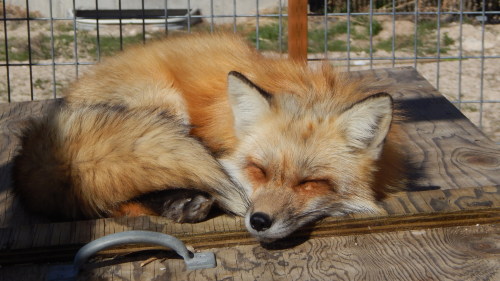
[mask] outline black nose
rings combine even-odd
[[[266,214],[264,213],[259,212],[252,214],[250,218],[250,224],[252,228],[258,231],[262,231],[266,230],[271,227],[272,223],[272,221],[270,217]]]

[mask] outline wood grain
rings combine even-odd
[[[463,273],[461,280],[498,280],[498,231],[500,219],[500,149],[468,120],[411,67],[357,72],[351,75],[373,80],[370,91],[389,91],[406,115],[403,128],[409,140],[407,146],[412,181],[408,192],[399,193],[380,203],[383,213],[374,215],[359,214],[338,218],[329,218],[300,230],[291,238],[275,245],[279,250],[265,249],[247,234],[241,218],[220,216],[199,224],[177,224],[160,217],[120,218],[62,223],[50,223],[44,219],[27,213],[14,197],[11,189],[10,162],[18,147],[18,138],[27,118],[37,118],[45,111],[57,108],[59,100],[6,104],[0,104],[0,228],[0,265],[70,260],[79,247],[88,242],[104,235],[134,229],[152,230],[174,235],[196,249],[215,249],[220,263],[218,269],[186,272],[181,260],[155,261],[142,269],[136,261],[89,271],[87,277],[135,280],[150,280],[160,276],[183,280],[352,280],[452,280]],[[44,276],[51,268],[37,265],[28,267],[6,266],[0,269],[0,280],[7,280],[20,272],[27,276]],[[148,246],[137,245],[101,253],[100,257],[126,255],[132,251],[158,249]],[[477,224],[492,224],[488,226],[474,227]]]
[[[53,109],[59,105],[60,100],[48,100],[44,101],[40,101],[16,103],[4,104],[0,104],[0,226],[27,224],[44,221],[44,219],[37,217],[32,214],[27,214],[20,204],[14,197],[12,191],[11,168],[11,161],[18,148],[19,142],[19,138],[23,129],[27,124],[26,120],[30,118],[37,118],[42,117],[43,113]]]
[[[222,280],[226,278],[235,278],[229,280],[494,280],[499,276],[500,235],[498,226],[475,226],[468,227],[386,233],[313,239],[295,247],[294,251],[284,250],[267,250],[257,246],[237,246],[233,248],[216,249],[215,252],[220,266],[216,269],[210,269],[191,272],[185,271],[182,262],[171,263],[170,260],[157,264],[165,268],[165,274],[171,273],[172,280]],[[99,270],[88,272],[81,276],[82,280],[89,277],[101,277]],[[120,273],[126,277],[129,271],[124,267]],[[470,261],[464,264],[464,260]]]
[[[146,259],[151,257],[151,253],[134,256],[117,256],[113,258],[97,261],[80,274],[78,280],[251,280],[471,280],[500,280],[500,225],[480,225],[419,230],[311,239],[297,246],[291,251],[287,249],[265,249],[258,245],[242,245],[229,248],[210,249],[216,254],[218,267],[211,269],[187,271],[182,260],[170,257],[163,260],[164,255],[156,254],[160,258],[141,268],[140,264]],[[19,276],[24,276],[26,280],[41,280],[54,268],[49,265],[17,266],[0,268],[0,280],[19,280]]]
[[[0,264],[4,265],[37,262],[70,261],[80,246],[93,240],[108,234],[130,230],[147,230],[174,235],[188,245],[197,249],[224,248],[242,245],[255,245],[259,244],[245,229],[243,219],[238,217],[220,216],[201,223],[193,224],[178,224],[161,217],[112,218],[86,221],[30,225],[0,229]],[[380,204],[384,211],[379,214],[359,214],[335,218],[327,218],[315,224],[304,227],[287,239],[275,244],[281,247],[291,247],[308,239],[336,236],[354,235],[404,230],[412,230],[456,226],[496,223],[500,222],[500,187],[485,187],[443,191],[437,190],[398,193]],[[157,249],[148,245],[133,245],[112,251],[113,255],[118,253],[125,254],[139,250]],[[110,255],[105,250],[101,255]]]
[[[408,141],[406,148],[408,152],[411,175],[413,182],[409,188],[415,191],[429,189],[452,189],[500,184],[500,147],[489,139],[476,127],[454,106],[448,101],[426,80],[415,70],[415,69],[414,68],[400,68],[351,72],[352,76],[373,79],[373,88],[387,91],[394,97],[397,107],[403,111],[406,119],[403,123],[403,128],[407,135]]]

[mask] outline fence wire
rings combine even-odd
[[[143,43],[171,33],[231,31],[242,34],[257,48],[265,52],[287,53],[287,0],[210,0],[150,0],[133,1],[119,0],[110,8],[109,1],[49,0],[12,0],[1,2],[2,14],[0,53],[0,102],[12,102],[61,97],[67,84],[79,77],[91,65],[131,44]],[[500,142],[500,95],[498,91],[500,80],[500,10],[498,0],[332,0],[309,0],[308,26],[309,38],[308,61],[326,60],[349,71],[384,67],[413,66],[491,138]],[[81,16],[86,11],[92,11],[94,16]]]

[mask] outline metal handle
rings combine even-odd
[[[190,253],[182,241],[170,235],[156,232],[146,231],[126,231],[105,236],[97,239],[83,246],[77,253],[74,259],[73,266],[74,273],[78,273],[81,267],[87,260],[90,257],[96,253],[105,249],[116,246],[134,243],[143,243],[161,245],[172,249],[183,258],[186,264],[187,268],[191,270],[205,268],[212,268],[216,266],[215,254],[211,252],[195,253]]]
[[[216,261],[214,253],[210,252],[197,253],[193,253],[187,250],[186,246],[178,239],[170,235],[148,231],[128,231],[124,232],[112,234],[97,239],[87,244],[80,249],[75,256],[73,265],[56,265],[50,267],[45,280],[48,281],[71,281],[75,280],[82,266],[87,260],[91,256],[100,251],[115,246],[133,243],[141,243],[161,245],[175,250],[184,260],[188,269],[192,270],[197,269],[216,267]]]

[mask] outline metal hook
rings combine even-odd
[[[97,239],[87,244],[80,249],[75,256],[71,270],[62,270],[62,268],[54,268],[54,276],[48,278],[48,280],[70,280],[76,278],[83,264],[93,255],[98,252],[108,248],[120,245],[139,243],[153,244],[167,247],[177,252],[184,260],[188,269],[191,270],[216,267],[216,261],[214,253],[210,252],[197,253],[193,253],[188,250],[182,241],[170,235],[149,231],[126,231],[105,236]]]

